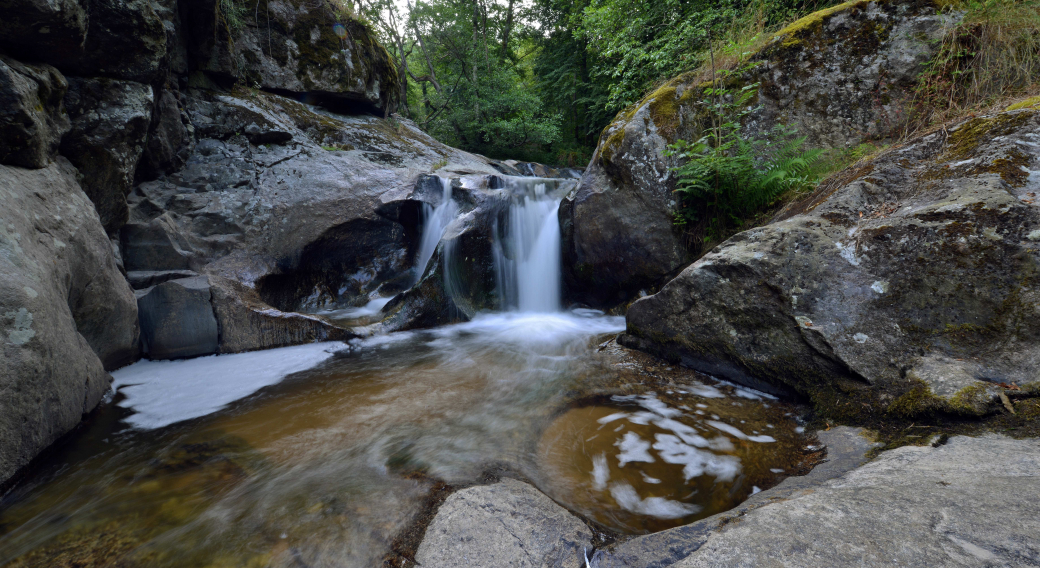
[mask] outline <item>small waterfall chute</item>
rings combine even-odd
[[[561,238],[558,213],[562,198],[560,194],[561,180],[530,178],[506,178],[505,191],[512,192],[512,199],[504,227],[495,229],[495,266],[500,298],[503,308],[529,312],[547,313],[561,311]]]
[[[459,208],[452,198],[452,191],[451,180],[447,178],[439,178],[442,189],[442,195],[440,203],[435,207],[423,203],[423,230],[419,250],[416,256],[416,262],[413,282],[418,282],[427,269],[430,260],[434,255],[441,240],[447,228],[458,215]]]

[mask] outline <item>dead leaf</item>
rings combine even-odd
[[[1016,414],[1014,407],[1010,400],[1004,392],[1000,392],[999,395],[1002,402],[1005,408],[1012,414]]]

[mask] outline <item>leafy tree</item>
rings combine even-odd
[[[431,0],[416,3],[411,11],[409,23],[414,32],[419,49],[412,67],[426,70],[423,76],[413,76],[413,81],[421,84],[420,102],[416,117],[435,137],[468,150],[503,156],[515,156],[532,147],[550,144],[560,137],[560,115],[546,110],[533,84],[532,70],[524,64],[523,49],[532,50],[529,16],[514,0],[504,4],[488,0]]]

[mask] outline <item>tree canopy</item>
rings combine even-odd
[[[833,3],[824,0],[544,0],[344,0],[347,9],[374,26],[396,61],[401,78],[400,111],[443,142],[494,157],[508,157],[584,166],[595,146],[600,133],[616,113],[637,100],[655,83],[701,65],[709,40],[738,45],[787,19]]]

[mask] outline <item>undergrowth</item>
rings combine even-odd
[[[919,79],[912,106],[915,110],[904,134],[906,139],[937,125],[975,113],[1003,109],[1010,100],[1040,92],[1040,0],[944,0],[944,9],[964,12],[964,18],[941,38],[938,50]]]
[[[684,229],[693,228],[702,234],[705,242],[721,240],[743,228],[783,197],[811,190],[818,181],[818,166],[823,150],[805,148],[805,138],[796,136],[794,131],[779,126],[750,139],[742,134],[742,120],[757,109],[750,103],[756,98],[758,85],[754,84],[735,90],[720,86],[710,86],[704,89],[702,104],[710,109],[713,124],[696,143],[680,139],[668,147],[667,155],[678,157],[679,165],[673,169],[677,177],[676,193],[681,197],[674,218],[676,225]],[[720,74],[723,80],[728,72]]]

